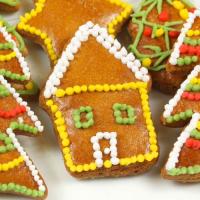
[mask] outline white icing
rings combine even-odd
[[[3,35],[6,41],[12,43],[13,45],[13,50],[16,54],[16,58],[18,59],[20,66],[21,67],[24,74],[27,80],[31,79],[30,78],[30,71],[28,65],[23,56],[18,48],[16,43],[12,38],[11,34],[8,33],[6,29],[6,27],[0,27],[0,31]]]
[[[99,25],[95,25],[91,22],[87,22],[87,23],[79,27],[79,29],[75,34],[75,35],[71,40],[71,41],[67,47],[63,52],[47,82],[45,87],[44,94],[45,98],[50,98],[55,92],[57,88],[60,84],[60,80],[63,76],[71,62],[74,58],[75,55],[81,47],[82,43],[83,42],[87,41],[90,35],[96,38],[96,41],[102,45],[103,47],[107,49],[109,53],[113,54],[117,59],[121,60],[122,63],[127,65],[127,67],[131,69],[136,78],[142,81],[147,82],[151,79],[150,78],[148,74],[148,71],[144,69],[141,65],[140,61],[135,59],[135,56],[131,53],[128,54],[127,50],[123,47],[121,47],[121,45],[118,40],[114,39],[110,36],[105,28],[101,28]]]
[[[197,124],[200,119],[200,114],[198,113],[194,113],[196,114],[193,114],[192,118],[189,124],[181,134],[178,138],[175,144],[174,145],[173,150],[170,152],[168,160],[165,167],[167,169],[165,170],[170,170],[176,167],[176,165],[179,161],[179,158],[180,152],[182,148],[186,141],[190,136],[191,131],[196,128]]]
[[[111,159],[110,160],[113,165],[118,165],[119,163],[119,158],[117,156],[117,136],[116,132],[98,132],[96,135],[91,137],[91,142],[93,145],[93,151],[94,149],[93,157],[95,158],[95,162],[97,166],[99,168],[103,166],[103,154],[101,150],[100,151],[100,146],[99,141],[103,139],[108,140],[109,140],[110,146],[111,147],[107,147],[103,150],[104,154],[110,154]]]
[[[181,28],[181,32],[178,38],[176,43],[174,45],[174,49],[169,60],[169,63],[172,65],[176,65],[179,57],[180,57],[180,48],[183,43],[184,39],[186,36],[186,35],[190,28],[191,29],[193,24],[196,17],[200,17],[200,9],[197,9],[193,12],[195,13],[189,13],[189,16],[185,24],[184,23],[182,30]]]
[[[164,107],[163,117],[166,118],[170,117],[171,114],[173,110],[176,106],[177,105],[179,100],[180,100],[182,95],[185,90],[186,85],[194,78],[197,76],[200,71],[200,65],[197,65],[193,70],[188,76],[187,78],[181,85],[174,97],[170,100],[169,99],[168,105],[167,103]]]

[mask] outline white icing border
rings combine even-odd
[[[169,99],[168,105],[167,103],[164,107],[163,117],[166,118],[170,117],[173,110],[176,106],[180,100],[182,95],[185,90],[186,85],[194,78],[200,73],[200,65],[197,65],[193,70],[188,76],[186,80],[182,83],[180,87],[177,91],[177,92],[174,97],[170,100]]]
[[[168,170],[168,171],[176,167],[176,165],[179,161],[179,156],[182,148],[186,141],[190,136],[191,131],[197,127],[197,124],[200,119],[200,113],[194,113],[191,120],[189,124],[181,134],[178,138],[174,145],[173,150],[170,152],[168,160],[165,166],[166,170]]]
[[[13,45],[13,50],[16,54],[16,58],[17,58],[21,68],[22,68],[22,70],[26,78],[26,80],[29,80],[30,78],[30,70],[26,61],[25,60],[25,59],[18,48],[16,42],[12,39],[12,35],[7,32],[6,27],[1,27],[0,25],[0,33],[2,33],[6,41],[12,43]]]
[[[185,24],[184,23],[182,30],[181,28],[181,32],[178,38],[176,43],[174,45],[174,49],[172,53],[170,58],[169,59],[169,63],[172,65],[177,65],[178,58],[180,57],[180,48],[184,41],[184,37],[185,38],[187,33],[192,26],[196,17],[200,17],[200,9],[197,9],[193,12],[195,13],[189,13],[189,16]]]
[[[85,24],[79,27],[79,29],[75,34],[75,35],[71,40],[67,47],[63,52],[60,58],[55,66],[53,71],[46,83],[45,89],[44,92],[44,97],[46,98],[50,98],[55,92],[57,88],[60,84],[60,80],[63,76],[69,66],[71,61],[73,60],[75,55],[81,47],[82,43],[87,41],[89,37],[90,36],[91,36],[95,37],[98,43],[103,44],[101,45],[109,51],[109,52],[115,56],[115,58],[121,60],[122,63],[127,65],[128,68],[132,71],[136,78],[147,83],[150,79],[147,68],[141,67],[141,64],[139,60],[135,59],[135,56],[131,53],[128,54],[127,50],[123,47],[121,47],[121,45],[117,39],[112,39],[114,38],[110,35],[109,35],[106,28],[102,28],[98,25],[95,25],[90,21]]]
[[[38,186],[39,191],[45,192],[46,188],[42,179],[40,178],[39,173],[32,161],[30,159],[26,152],[25,152],[23,148],[18,141],[18,140],[15,135],[15,134],[11,128],[7,128],[6,131],[6,132],[12,140],[13,143],[15,147],[23,158],[24,158],[24,161],[31,172],[32,175],[34,179]],[[38,118],[30,108],[31,107],[27,106],[27,102],[23,101],[21,97],[19,97],[19,95],[15,90],[15,89],[11,87],[11,85],[7,82],[1,74],[0,77],[0,81],[2,85],[4,85],[13,96],[20,105],[25,107],[26,108],[27,114],[38,129],[39,133],[43,131],[43,127],[38,119]],[[23,118],[19,117],[18,120],[22,122],[23,122]]]

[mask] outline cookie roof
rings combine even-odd
[[[78,28],[80,29],[77,31],[69,44],[63,52],[62,55],[55,66],[53,71],[48,80],[45,87],[44,94],[45,98],[49,98],[55,93],[57,88],[60,84],[63,77],[67,71],[70,63],[79,58],[78,57],[78,52],[81,51],[81,46],[85,44],[89,39],[89,35],[96,40],[98,44],[99,44],[111,54],[112,54],[115,60],[120,60],[123,65],[130,69],[130,74],[132,70],[133,76],[133,80],[135,78],[144,82],[148,82],[150,79],[147,69],[141,66],[140,60],[135,59],[135,56],[131,53],[128,54],[127,50],[123,47],[121,45],[117,40],[112,38],[112,36],[108,35],[106,28],[102,28],[98,25],[94,25],[92,22],[88,22]],[[94,56],[98,55],[98,51],[94,52]],[[96,73],[99,73],[99,76],[101,76],[101,72],[97,71]],[[106,60],[102,60],[102,62],[106,62]],[[84,70],[84,62],[82,67]],[[114,67],[112,70],[115,71]],[[87,59],[84,60],[87,62]]]

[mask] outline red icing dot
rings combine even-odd
[[[195,94],[195,100],[200,100],[200,93],[196,93],[198,94]]]
[[[152,29],[149,27],[145,27],[144,30],[143,34],[148,37],[150,37],[152,33]]]
[[[167,11],[162,11],[160,15],[159,16],[159,20],[163,22],[165,22],[169,20],[169,16]]]
[[[188,46],[183,44],[182,46],[181,44],[180,51],[182,54],[187,53],[188,49]]]
[[[197,9],[195,8],[189,8],[188,10],[189,12],[194,13],[194,11]]]
[[[188,51],[189,55],[193,55],[196,54],[196,48],[192,46],[189,46],[189,47]]]
[[[180,32],[176,31],[170,31],[169,34],[170,37],[173,38],[177,38],[179,36]]]

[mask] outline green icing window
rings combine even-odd
[[[81,129],[81,128],[85,129],[90,127],[94,125],[94,119],[93,114],[92,107],[88,106],[82,106],[78,109],[75,109],[73,112],[73,117],[74,123],[76,128]]]
[[[135,109],[130,105],[125,104],[115,103],[113,106],[114,114],[116,123],[124,125],[130,125],[135,123],[136,119],[135,113]]]

